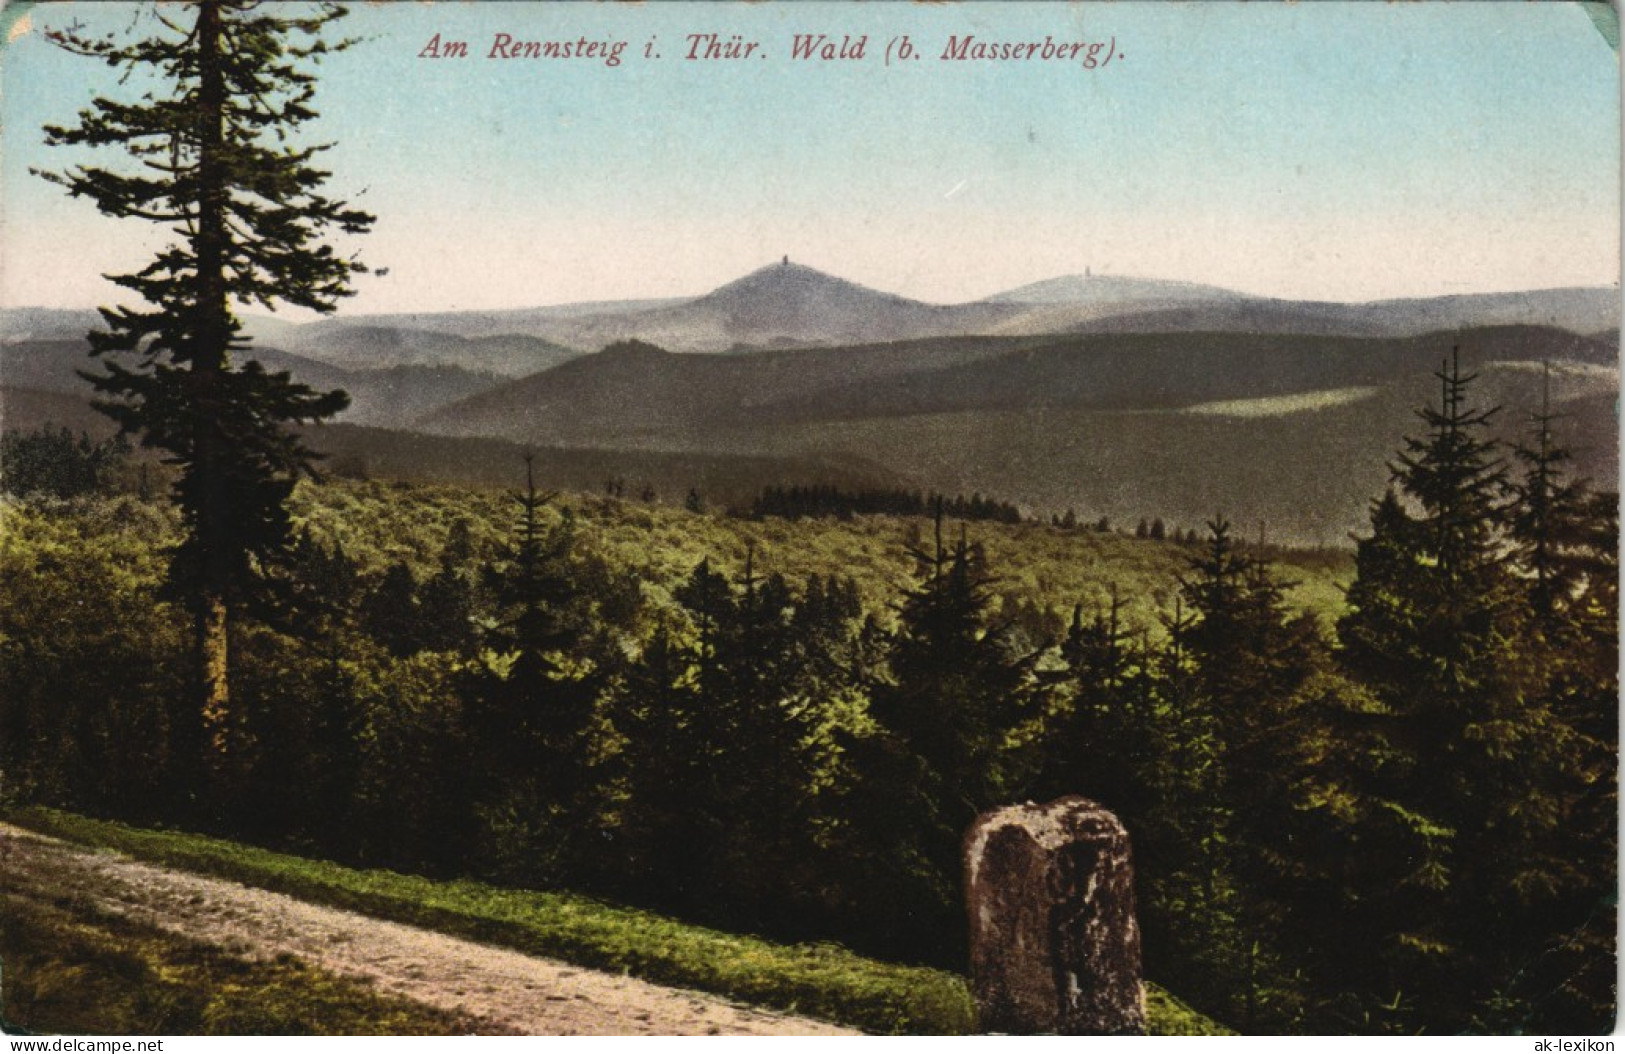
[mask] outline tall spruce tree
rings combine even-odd
[[[912,549],[922,580],[904,599],[888,660],[890,677],[875,688],[870,705],[875,719],[924,761],[929,785],[917,789],[929,797],[935,821],[946,826],[949,848],[943,864],[952,867],[957,860],[959,836],[981,810],[1000,804],[1012,788],[1006,739],[1016,727],[1035,715],[1041,692],[1033,671],[1038,655],[1020,653],[1009,638],[1008,628],[990,619],[990,577],[982,553],[962,536],[950,546],[943,541],[942,505],[938,499],[933,547]]]
[[[902,600],[898,627],[887,644],[886,675],[872,688],[870,712],[882,733],[868,748],[868,779],[877,780],[893,798],[888,824],[901,860],[911,869],[922,868],[948,905],[957,901],[961,837],[979,811],[1004,803],[1016,789],[1011,734],[1040,711],[1045,690],[1033,672],[1039,655],[1022,652],[1012,641],[1007,627],[990,619],[991,579],[984,555],[962,535],[952,545],[944,543],[941,498],[938,498],[932,546],[911,546],[921,580]]]
[[[1561,820],[1552,826],[1548,857],[1568,863],[1571,871],[1539,913],[1533,937],[1538,949],[1521,961],[1515,980],[1502,986],[1487,1025],[1524,1030],[1605,1031],[1612,1023],[1617,855],[1618,679],[1618,504],[1615,495],[1593,495],[1587,482],[1571,474],[1572,455],[1558,437],[1559,414],[1551,408],[1549,363],[1544,374],[1540,411],[1531,415],[1529,430],[1513,451],[1519,471],[1506,487],[1512,562],[1527,595],[1531,618],[1520,646],[1535,670],[1540,701],[1566,739],[1565,758],[1574,765],[1569,779],[1551,795]]]
[[[738,873],[756,879],[739,883],[746,903],[758,911],[775,895],[797,886],[792,877],[807,859],[812,759],[803,744],[809,737],[820,702],[806,695],[806,656],[800,648],[793,617],[796,601],[782,575],[761,576],[756,570],[754,546],[748,551],[731,623],[725,626],[718,646],[724,693],[708,703],[726,709],[723,785],[727,793],[731,834],[730,856]]]
[[[678,641],[669,627],[661,625],[626,671],[614,697],[614,725],[624,740],[616,760],[622,772],[625,795],[621,810],[619,889],[662,908],[690,911],[715,895],[707,856],[720,838],[713,810],[715,767],[704,700],[699,690],[695,652]]]
[[[1347,955],[1363,969],[1374,1001],[1389,1004],[1386,1027],[1488,1027],[1506,1014],[1497,1008],[1547,936],[1544,910],[1572,890],[1580,876],[1557,847],[1576,773],[1575,735],[1543,690],[1528,591],[1508,560],[1505,462],[1486,429],[1495,411],[1473,408],[1467,396],[1472,379],[1454,358],[1439,371],[1440,403],[1421,412],[1426,433],[1409,439],[1392,472],[1396,492],[1374,507],[1371,538],[1360,540],[1348,614],[1338,624],[1344,664],[1381,704],[1365,721],[1374,740],[1359,787],[1368,805],[1359,841],[1368,847],[1347,879],[1363,889],[1356,926],[1365,934]],[[1428,992],[1427,1006],[1397,999]]]
[[[159,26],[152,36],[130,42],[53,32],[57,45],[159,86],[133,104],[97,97],[72,127],[47,126],[50,145],[113,148],[126,155],[122,165],[37,173],[113,217],[136,219],[168,229],[174,240],[139,271],[107,276],[146,304],[101,309],[107,331],[88,334],[105,370],[91,377],[103,412],[181,469],[173,492],[182,510],[185,536],[173,555],[170,581],[195,618],[195,686],[211,767],[217,770],[232,746],[230,626],[236,612],[262,595],[265,569],[284,555],[291,537],[285,500],[311,456],[287,426],[328,418],[348,405],[344,392],[321,393],[232,356],[248,346],[236,314],[238,305],[293,306],[326,313],[351,292],[348,280],[363,268],[322,242],[329,231],[364,233],[373,217],[320,193],[329,175],[313,163],[322,146],[303,142],[298,132],[311,118],[315,79],[308,65],[347,44],[322,40],[322,32],[344,9],[323,3],[299,11],[242,0],[209,0],[191,5],[189,26],[173,21],[182,11],[150,11]]]
[[[1560,416],[1550,406],[1550,364],[1544,366],[1541,410],[1532,416],[1530,434],[1513,449],[1523,473],[1508,482],[1506,490],[1512,502],[1509,525],[1518,564],[1532,578],[1531,603],[1538,618],[1547,623],[1573,600],[1584,574],[1584,550],[1586,546],[1586,485],[1567,475],[1566,466],[1572,459],[1571,452],[1558,441],[1553,426]]]
[[[1226,1016],[1246,1030],[1285,1024],[1296,1016],[1284,952],[1301,944],[1301,934],[1282,940],[1294,901],[1302,901],[1307,807],[1318,796],[1322,760],[1318,746],[1326,737],[1321,699],[1331,689],[1315,677],[1327,664],[1313,617],[1290,614],[1274,570],[1260,555],[1265,544],[1245,550],[1231,537],[1229,524],[1220,516],[1208,523],[1209,539],[1202,555],[1194,557],[1181,591],[1194,617],[1181,642],[1190,663],[1191,689],[1184,701],[1213,735],[1207,755],[1207,828],[1193,846],[1202,878],[1192,899],[1204,905],[1194,929],[1211,928],[1195,958],[1210,957],[1214,973],[1232,980]]]
[[[519,509],[505,557],[490,569],[487,582],[497,612],[484,637],[492,659],[472,671],[471,740],[486,766],[482,782],[486,843],[491,865],[503,878],[535,882],[556,882],[579,865],[576,853],[592,815],[592,725],[604,673],[590,658],[587,647],[592,627],[591,611],[579,588],[573,514],[564,509],[556,526],[545,523],[541,513],[555,495],[536,491],[532,456],[526,455],[526,489],[510,496]]]
[[[1036,791],[1046,798],[1078,793],[1102,803],[1121,817],[1132,810],[1142,796],[1143,750],[1147,746],[1139,728],[1141,693],[1129,682],[1137,661],[1128,630],[1122,625],[1120,596],[1116,585],[1111,586],[1108,609],[1096,609],[1093,618],[1085,621],[1082,604],[1075,605],[1071,624],[1059,646],[1059,657],[1067,666],[1061,679],[1067,691],[1045,723]]]
[[[477,643],[474,620],[480,597],[475,578],[475,558],[469,521],[461,519],[453,524],[447,541],[441,552],[438,571],[425,582],[419,595],[419,631],[421,645],[427,649],[472,655]]]

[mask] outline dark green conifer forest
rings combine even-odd
[[[513,493],[372,483],[300,483],[288,505],[294,536],[276,574],[278,606],[231,629],[240,746],[213,776],[197,763],[208,744],[190,685],[190,623],[166,573],[187,522],[168,500],[141,496],[129,470],[88,494],[8,493],[0,564],[0,748],[8,803],[44,803],[137,822],[182,825],[368,866],[584,891],[713,924],[794,939],[834,939],[879,956],[963,968],[958,836],[980,808],[1080,792],[1117,810],[1133,835],[1149,975],[1240,1031],[1606,1031],[1613,1017],[1617,618],[1615,502],[1562,473],[1558,424],[1540,417],[1518,451],[1479,442],[1470,378],[1444,365],[1439,402],[1395,455],[1393,488],[1376,498],[1339,617],[1289,602],[1293,557],[1249,544],[1220,516],[1199,548],[1046,525],[978,529],[936,517],[868,517],[841,527],[763,520],[537,490],[518,463]],[[1119,588],[1078,600],[1069,620],[1006,601],[996,552],[1064,560],[1083,543],[1109,547],[1094,573],[1109,575],[1142,546],[1165,551],[1172,574],[1153,623],[1132,617]],[[846,573],[838,555],[859,531],[891,550],[890,571]]]

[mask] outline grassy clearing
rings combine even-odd
[[[1245,399],[1205,402],[1183,408],[1180,413],[1245,418],[1272,417],[1288,414],[1310,412],[1354,403],[1375,396],[1380,389],[1370,386],[1311,391],[1284,395]]]
[[[105,913],[87,902],[64,900],[48,903],[9,894],[0,898],[0,956],[5,964],[3,1003],[8,1023],[34,1032],[106,1035],[468,1035],[473,1024],[462,1017],[375,993],[364,984],[318,971],[293,958],[248,963],[211,947],[186,941]]]
[[[318,902],[662,983],[696,989],[885,1034],[963,1034],[974,1030],[974,1009],[964,978],[942,971],[877,962],[828,944],[784,946],[753,937],[719,932],[574,895],[503,889],[469,881],[441,882],[383,871],[361,871],[187,833],[138,829],[46,809],[26,808],[6,818],[28,828],[87,845],[111,848],[148,861],[223,877]],[[1218,1027],[1152,985],[1149,995],[1150,1025],[1153,1034],[1213,1034]]]

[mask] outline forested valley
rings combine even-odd
[[[1082,793],[1118,812],[1133,835],[1148,975],[1238,1031],[1603,1031],[1612,1023],[1617,719],[1617,500],[1570,477],[1559,419],[1538,415],[1515,450],[1487,441],[1469,377],[1446,365],[1438,402],[1396,452],[1392,478],[1352,556],[1262,548],[1221,516],[1177,542],[1055,521],[1010,523],[1001,502],[968,524],[935,499],[900,513],[816,518],[837,496],[780,488],[737,515],[604,494],[550,493],[518,463],[510,492],[344,480],[304,481],[290,496],[291,544],[258,568],[266,587],[231,622],[232,710],[212,725],[197,711],[192,621],[166,571],[184,532],[163,465],[60,431],[7,435],[0,543],[0,744],[4,800],[210,832],[365,866],[586,892],[718,926],[797,940],[832,940],[884,958],[964,968],[959,836],[979,810],[1016,800]]]

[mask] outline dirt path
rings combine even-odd
[[[835,1035],[845,1031],[824,1023],[731,1004],[715,996],[668,988],[321,906],[231,882],[163,869],[0,824],[0,890],[38,898],[86,897],[104,909],[252,960],[290,954],[322,970],[371,981],[380,991],[474,1017],[482,1034],[569,1035]]]

